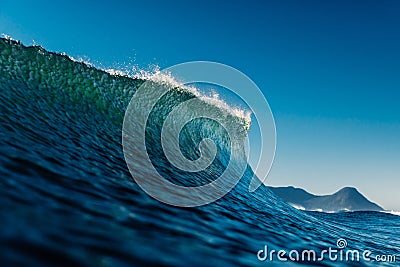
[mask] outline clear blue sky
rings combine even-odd
[[[2,0],[0,6],[0,33],[6,33],[26,44],[35,42],[52,51],[64,52],[75,57],[84,56],[97,65],[108,67],[135,64],[145,68],[150,64],[156,64],[162,68],[187,61],[198,60],[215,61],[230,65],[247,74],[264,91],[276,119],[278,140],[276,160],[268,181],[273,185],[293,185],[302,187],[318,194],[331,193],[344,186],[355,186],[363,193],[386,208],[400,210],[400,92],[400,1],[197,1],[63,1],[28,1]]]

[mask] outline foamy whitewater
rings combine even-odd
[[[248,190],[253,174],[249,166],[236,188],[213,204],[194,208],[179,208],[167,205],[151,198],[139,188],[130,174],[124,159],[121,143],[122,122],[127,105],[137,89],[146,80],[161,77],[153,82],[168,83],[175,88],[161,99],[147,121],[146,136],[147,151],[156,169],[177,184],[194,185],[209,183],[225,169],[230,157],[226,134],[219,124],[205,120],[196,120],[185,126],[180,137],[182,154],[191,159],[198,157],[199,152],[197,148],[201,138],[209,137],[214,140],[218,149],[217,157],[210,167],[198,173],[189,173],[173,168],[164,155],[160,141],[160,129],[165,118],[174,107],[189,99],[200,98],[204,100],[204,108],[211,104],[230,116],[231,122],[247,130],[250,124],[250,114],[237,108],[231,108],[217,96],[204,96],[193,86],[187,88],[170,76],[151,75],[140,71],[133,75],[114,70],[103,71],[63,54],[51,53],[40,47],[27,47],[9,38],[1,38],[0,43],[0,109],[0,165],[1,183],[0,206],[1,266],[242,266],[289,265],[356,266],[398,265],[400,257],[394,262],[361,262],[292,260],[280,261],[275,257],[274,262],[260,261],[256,254],[267,245],[269,249],[298,250],[306,249],[320,251],[330,247],[338,249],[337,239],[344,238],[347,242],[346,249],[371,250],[372,255],[400,255],[400,217],[392,214],[377,212],[357,212],[330,214],[297,210],[276,197],[263,185],[251,194]],[[138,176],[145,174],[139,166],[133,173]]]

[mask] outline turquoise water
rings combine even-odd
[[[163,204],[151,198],[138,187],[129,172],[125,162],[121,143],[122,125],[125,110],[136,89],[145,81],[111,74],[72,60],[67,56],[48,52],[39,47],[26,47],[15,41],[0,39],[0,87],[1,91],[0,144],[0,206],[1,266],[206,266],[317,265],[338,266],[358,265],[365,266],[398,265],[400,258],[400,217],[386,213],[364,212],[329,214],[305,212],[294,209],[273,195],[266,187],[262,186],[253,193],[248,193],[248,185],[253,175],[249,167],[238,185],[224,197],[209,205],[193,208],[179,208]],[[199,185],[207,183],[224,170],[230,158],[224,131],[208,120],[191,122],[180,136],[182,153],[189,158],[196,158],[198,152],[195,148],[202,136],[212,136],[218,147],[217,158],[211,167],[199,173],[189,174],[173,168],[163,154],[160,142],[160,124],[167,113],[176,105],[196,96],[189,92],[176,90],[171,92],[158,103],[157,110],[150,117],[146,130],[146,142],[151,159],[157,170],[166,175],[176,184]],[[261,262],[256,253],[267,245],[271,249],[297,250],[312,249],[319,251],[329,247],[336,248],[338,238],[346,238],[349,249],[371,250],[373,255],[399,255],[395,263],[328,261],[313,262],[301,261],[280,262],[276,259],[272,262]],[[142,170],[138,169],[136,174],[141,176]],[[241,123],[232,118],[232,123]]]

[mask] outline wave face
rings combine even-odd
[[[158,202],[143,192],[131,177],[125,162],[121,144],[121,132],[124,113],[131,98],[144,80],[114,75],[72,60],[67,56],[48,52],[39,47],[26,47],[12,40],[0,39],[0,46],[0,130],[0,166],[1,252],[2,266],[137,266],[163,265],[168,266],[254,266],[267,263],[257,260],[257,252],[266,245],[273,250],[312,249],[319,251],[336,245],[337,238],[346,238],[351,249],[369,249],[375,254],[400,254],[400,217],[389,214],[372,212],[329,214],[298,211],[277,198],[263,185],[253,193],[247,192],[253,173],[249,167],[236,187],[224,197],[209,205],[193,208],[178,208]],[[167,113],[181,102],[198,96],[189,91],[175,89],[157,104],[157,111],[150,116],[146,130],[146,142],[151,159],[157,170],[169,176],[174,183],[184,185],[200,185],[210,182],[224,170],[228,161],[230,148],[223,129],[212,121],[194,121],[188,124],[180,136],[182,154],[194,160],[200,152],[195,148],[204,136],[212,138],[217,145],[217,157],[209,168],[194,175],[175,170],[163,155],[160,143],[160,124]],[[333,266],[350,264],[345,262],[322,261],[317,264]],[[232,122],[247,129],[243,122],[232,117]],[[361,262],[356,265],[374,266],[372,262]],[[298,261],[291,264],[311,264],[310,262]],[[135,175],[145,175],[139,167]]]

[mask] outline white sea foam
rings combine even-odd
[[[61,53],[61,55],[65,55],[66,56],[71,60],[75,62],[82,63],[83,63],[88,66],[90,67],[94,67],[94,64],[91,63],[89,59],[85,59],[82,57],[75,58],[75,57],[68,55],[65,53]]]
[[[289,203],[291,206],[298,210],[304,210],[306,209],[302,206],[291,203]]]
[[[2,33],[1,36],[2,38],[12,41],[17,41],[11,37],[11,36],[4,33]]]
[[[389,211],[383,211],[381,212],[386,213],[394,215],[400,216],[400,211],[396,211],[393,210]]]
[[[310,211],[321,212],[325,212],[323,210],[319,208],[319,209],[312,210]]]
[[[207,95],[200,92],[199,89],[191,85],[187,85],[180,81],[170,73],[161,71],[159,66],[153,65],[150,70],[145,70],[134,67],[132,67],[129,69],[122,70],[116,69],[105,69],[106,72],[112,75],[119,76],[126,76],[126,77],[153,81],[158,83],[167,84],[172,87],[182,88],[180,89],[186,90],[192,93],[197,97],[207,103],[217,107],[223,110],[236,117],[244,119],[247,125],[249,126],[251,122],[251,112],[236,107],[232,107],[232,105],[227,104],[224,100],[220,98],[219,94],[215,93],[211,95]]]

